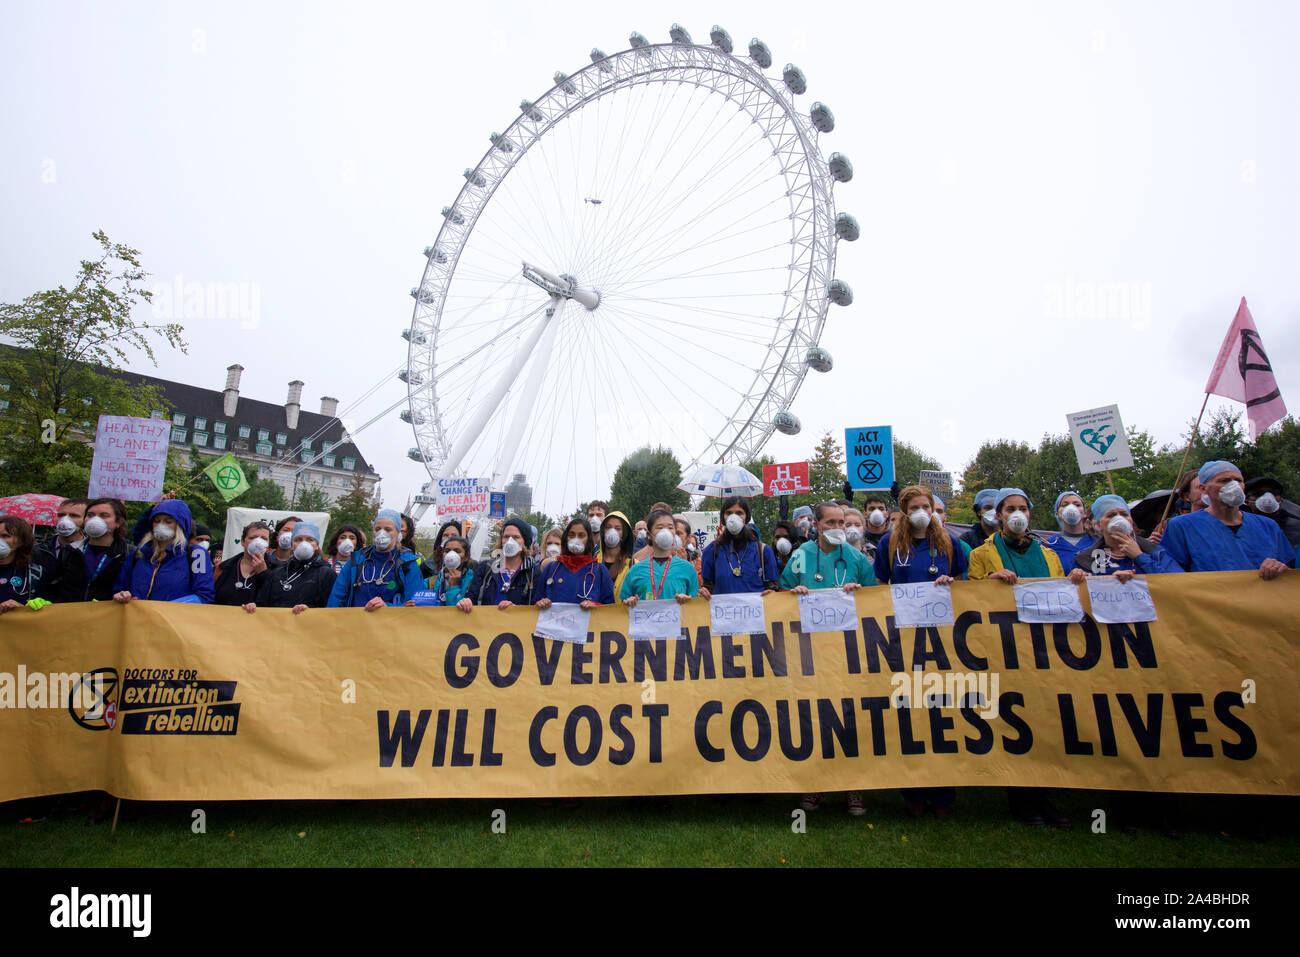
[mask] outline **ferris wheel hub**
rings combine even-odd
[[[580,303],[589,311],[594,311],[600,302],[600,292],[581,286],[574,277],[567,274],[555,275],[546,270],[523,262],[522,267],[522,276],[540,287],[550,295],[574,300]]]

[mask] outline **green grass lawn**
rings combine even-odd
[[[89,798],[61,797],[44,822],[17,823],[33,802],[0,803],[0,866],[195,866],[707,866],[786,867],[807,866],[961,866],[1188,867],[1293,866],[1300,862],[1300,832],[1295,823],[1296,799],[1271,798],[1249,806],[1251,817],[1271,819],[1270,835],[1262,840],[1240,836],[1231,826],[1237,807],[1229,797],[1183,797],[1184,834],[1176,839],[1148,829],[1131,836],[1114,825],[1103,835],[1091,831],[1092,809],[1109,807],[1105,793],[1081,791],[1059,793],[1058,805],[1072,817],[1076,829],[1065,833],[1010,821],[1002,789],[960,789],[954,819],[908,818],[897,791],[865,792],[866,816],[848,817],[840,795],[830,795],[820,809],[807,815],[806,834],[791,833],[797,796],[701,796],[658,799],[587,798],[572,806],[543,807],[538,801],[451,801],[125,803],[115,836],[107,823],[88,827]],[[206,812],[206,834],[191,832],[192,812],[198,806]],[[506,834],[492,833],[493,810],[505,811]]]

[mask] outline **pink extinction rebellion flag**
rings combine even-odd
[[[1243,296],[1238,310],[1216,359],[1205,392],[1246,403],[1249,437],[1252,442],[1270,425],[1286,416],[1287,412],[1258,332]]]

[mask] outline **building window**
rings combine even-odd
[[[303,451],[300,456],[300,460],[304,463],[309,463],[312,459],[312,453],[309,451]]]
[[[227,438],[223,435],[215,435],[213,441],[214,448],[221,450],[226,449]]]
[[[335,467],[335,456],[330,454],[325,455],[323,460],[326,467],[333,468]]]
[[[184,429],[173,428],[171,432],[171,442],[183,444],[187,441],[187,431]]]
[[[197,430],[202,430],[206,431],[207,427],[207,422],[206,418],[200,417],[196,417],[193,422],[193,428]]]
[[[273,448],[270,442],[260,442],[256,444],[256,452],[261,455],[270,456]]]
[[[186,423],[186,415],[182,413],[174,413],[172,417],[173,424],[177,426],[184,426]]]
[[[323,450],[328,452],[334,447],[336,443],[328,440],[323,440],[322,445]]]
[[[251,433],[251,427],[244,425],[239,425],[239,437],[242,439],[246,439],[250,437]]]
[[[306,450],[311,450],[312,446],[312,439],[309,437],[304,437],[301,441],[301,447]]]
[[[151,418],[156,419],[166,419],[165,411],[155,409],[151,411]]]
[[[347,470],[353,470],[355,467],[355,459],[350,457],[345,457],[343,460],[343,468]]]
[[[258,440],[261,442],[265,442],[269,441],[270,434],[268,429],[258,429]]]
[[[226,423],[223,421],[216,421],[213,425],[214,432],[218,435],[224,435],[226,431]]]
[[[280,445],[284,445],[287,441],[287,437],[286,433],[276,433],[276,443]]]
[[[195,431],[193,435],[193,441],[195,445],[205,447],[208,445],[209,435],[205,432],[199,432]]]

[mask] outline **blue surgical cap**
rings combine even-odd
[[[1000,511],[1000,506],[1005,499],[1014,495],[1018,495],[1024,497],[1030,509],[1032,510],[1032,503],[1027,495],[1022,489],[1013,487],[999,489],[996,495],[995,508]]]
[[[987,506],[994,504],[997,499],[998,492],[994,489],[983,489],[977,492],[974,500],[974,504],[977,509],[982,509]]]
[[[311,522],[299,521],[294,524],[293,536],[295,539],[301,536],[305,535],[309,536],[318,543],[320,542],[320,533],[318,525]]]
[[[1115,508],[1122,508],[1127,511],[1129,507],[1127,502],[1120,496],[1113,494],[1105,494],[1096,499],[1092,505],[1091,509],[1094,520],[1099,521],[1105,513]]]
[[[1239,472],[1239,469],[1231,463],[1223,460],[1214,460],[1203,464],[1198,471],[1198,480],[1203,484],[1207,483],[1215,476],[1226,471]]]

